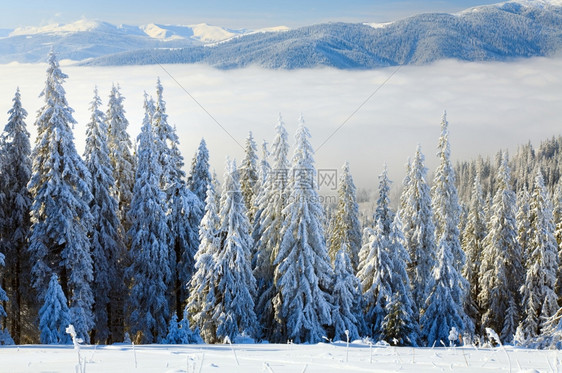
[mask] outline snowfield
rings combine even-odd
[[[562,356],[561,351],[520,349],[511,347],[485,348],[466,347],[450,348],[423,348],[372,346],[361,342],[351,343],[347,349],[345,341],[330,344],[322,343],[313,345],[279,344],[195,345],[140,345],[82,346],[79,354],[85,363],[82,372],[161,372],[172,373],[227,372],[270,373],[295,372],[318,373],[347,372],[380,372],[401,371],[412,372],[558,372],[562,367]],[[23,346],[0,346],[0,372],[79,372],[77,351],[69,346],[23,345]]]

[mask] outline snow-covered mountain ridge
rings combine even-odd
[[[106,22],[92,20],[82,19],[75,22],[67,24],[52,24],[37,27],[33,26],[20,27],[8,32],[8,37],[25,36],[30,36],[44,34],[63,36],[69,34],[89,32],[118,32],[130,35],[145,35],[151,38],[164,41],[190,39],[204,43],[214,43],[226,40],[236,36],[260,32],[286,31],[289,28],[282,26],[256,30],[240,29],[228,29],[203,23],[192,25],[173,25],[155,24],[153,23],[139,26],[121,25],[116,26]]]
[[[148,24],[143,26],[115,25],[99,21],[81,20],[71,24],[21,28],[0,33],[0,63],[43,61],[52,46],[61,59],[69,59],[95,65],[124,65],[162,63],[203,63],[222,68],[236,68],[253,65],[269,68],[306,68],[318,66],[328,66],[345,69],[361,69],[404,64],[423,64],[442,59],[456,59],[468,61],[493,61],[535,56],[551,56],[562,50],[562,0],[519,0],[470,8],[456,14],[428,13],[386,23],[330,23],[291,29],[280,27],[256,30],[240,29],[234,30],[205,24],[179,25]]]
[[[229,29],[204,23],[189,25],[169,25],[153,23],[139,26],[129,25],[114,25],[110,23],[96,20],[83,19],[67,24],[52,24],[44,26],[32,26],[20,27],[12,30],[6,29],[0,29],[0,63],[16,61],[21,62],[36,62],[45,60],[47,54],[52,45],[62,58],[79,61],[109,55],[115,53],[154,48],[181,48],[199,46],[214,45],[240,36],[267,32],[281,32],[289,29],[284,26],[280,26],[254,30],[246,29]]]

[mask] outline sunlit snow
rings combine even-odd
[[[473,372],[557,372],[562,366],[560,351],[515,349],[511,347],[481,348],[466,347],[458,348],[421,348],[374,346],[359,342],[351,343],[348,349],[343,341],[332,344],[298,345],[290,344],[278,345],[260,344],[250,345],[246,344],[188,345],[143,345],[81,346],[79,355],[71,346],[18,346],[0,347],[1,371],[10,372],[78,372],[78,355],[86,372],[91,373],[134,372],[199,373],[223,372],[256,373],[291,373],[295,372],[318,373],[379,372]]]

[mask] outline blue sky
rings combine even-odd
[[[420,1],[416,0],[348,0],[344,1],[326,0],[301,1],[295,0],[271,1],[257,0],[240,0],[236,1],[220,0],[202,0],[198,1],[188,0],[100,0],[92,1],[70,0],[27,0],[23,1],[3,1],[0,5],[0,13],[2,17],[0,28],[12,28],[24,26],[37,26],[55,23],[68,23],[83,18],[101,20],[116,24],[124,24],[137,25],[149,23],[188,24],[205,22],[210,24],[234,28],[254,28],[283,25],[294,27],[311,24],[332,21],[361,22],[386,22],[423,12],[455,12],[472,6],[496,3],[500,0],[457,0],[453,1],[435,0]]]

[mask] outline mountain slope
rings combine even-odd
[[[562,8],[540,0],[524,0],[524,3],[511,2],[468,9],[458,14],[423,14],[383,25],[353,24],[338,23],[309,26],[281,33],[273,33],[245,35],[212,47],[175,50],[144,50],[103,57],[87,63],[92,64],[120,64],[185,63],[204,63],[221,68],[236,68],[253,65],[269,68],[289,69],[328,66],[345,69],[362,69],[401,64],[425,64],[441,59],[452,58],[470,61],[506,60],[511,58],[552,55],[562,49]]]
[[[493,5],[471,8],[456,14],[428,13],[385,24],[357,24],[335,23],[316,25],[290,30],[285,28],[266,30],[230,30],[205,24],[186,26],[152,24],[144,26],[116,26],[101,22],[81,21],[68,25],[13,30],[7,37],[4,29],[0,35],[0,63],[13,61],[28,62],[42,61],[53,46],[61,58],[76,60],[89,65],[116,65],[170,63],[203,63],[225,69],[254,65],[266,68],[292,69],[325,66],[347,69],[363,69],[406,64],[425,64],[441,59],[451,58],[469,61],[491,61],[534,56],[550,56],[562,50],[562,0],[518,0]]]
[[[105,22],[86,20],[80,20],[70,24],[60,25],[56,24],[39,27],[26,27],[13,30],[0,29],[0,64],[14,61],[23,62],[35,62],[44,61],[51,47],[55,49],[61,59],[69,59],[79,61],[119,53],[143,49],[166,48],[183,48],[218,43],[242,35],[260,31],[244,30],[232,30],[206,24],[188,25],[170,25],[152,24],[141,26],[120,25],[116,26]]]

